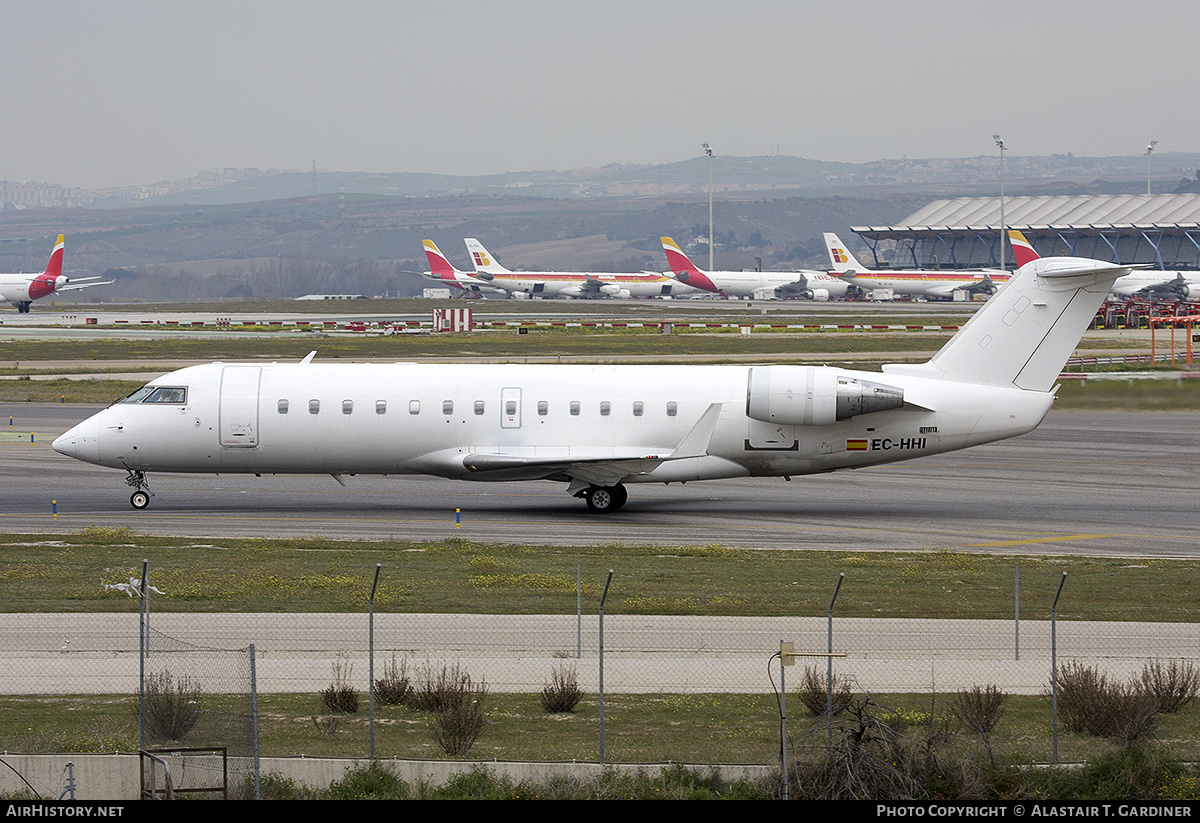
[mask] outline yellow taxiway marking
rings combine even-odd
[[[1114,535],[1096,534],[1076,534],[1072,535],[1062,535],[1050,537],[1033,538],[973,544],[968,545],[972,548],[982,548],[1060,542],[1079,540],[1102,539],[1114,537]]]

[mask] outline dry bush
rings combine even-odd
[[[1140,684],[1141,688],[1152,697],[1161,713],[1176,714],[1195,700],[1200,691],[1200,674],[1191,663],[1172,660],[1165,664],[1160,660],[1145,664],[1141,675]]]
[[[161,673],[147,675],[144,685],[147,735],[150,739],[179,741],[198,724],[201,714],[198,702],[202,692],[199,684],[186,676],[176,681],[167,670]]]
[[[333,679],[331,685],[321,692],[321,699],[323,707],[330,713],[349,714],[356,714],[359,709],[359,696],[350,683],[352,672],[352,665],[347,664],[341,657],[333,664]]]
[[[991,740],[991,734],[1004,713],[1009,696],[997,687],[990,684],[984,687],[978,685],[958,692],[952,703],[951,711],[955,718],[967,728],[980,736],[986,750],[990,762],[994,765],[995,761]]]
[[[434,735],[436,741],[443,751],[452,756],[465,755],[475,743],[485,724],[485,709],[484,704],[488,691],[485,680],[475,684],[467,673],[460,672],[452,698],[434,716]]]
[[[375,694],[384,705],[401,705],[406,703],[410,700],[413,690],[407,671],[407,657],[398,662],[394,654],[389,664],[385,664],[383,676],[375,681]]]
[[[823,673],[813,666],[806,666],[798,692],[798,698],[812,716],[825,716],[830,705],[827,673]],[[850,682],[845,677],[834,676],[832,686],[832,712],[835,717],[846,709],[850,704],[852,693]]]
[[[551,713],[572,712],[584,694],[578,685],[577,675],[575,667],[564,664],[553,666],[551,674],[551,682],[545,685],[541,691],[541,702],[545,711]]]
[[[473,688],[471,676],[463,669],[457,660],[449,664],[443,663],[439,670],[427,660],[418,673],[409,704],[415,709],[428,712],[439,713],[460,705],[468,699]]]
[[[1153,735],[1156,730],[1156,716],[1159,711],[1158,700],[1137,681],[1126,684],[1110,682],[1106,675],[1096,669],[1074,661],[1059,667],[1058,679],[1058,701],[1067,729],[1110,739],[1124,750]]]

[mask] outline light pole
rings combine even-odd
[[[706,141],[702,146],[709,159],[709,226],[710,230],[709,235],[709,271],[714,271],[714,253],[713,240],[714,236],[713,227],[713,168],[712,164],[714,153]]]
[[[1005,204],[1004,197],[1004,155],[1005,147],[1003,139],[997,134],[993,134],[993,138],[1000,151],[1000,253],[999,263],[1001,272],[1005,271],[1005,221],[1004,208]]]
[[[1147,195],[1151,195],[1150,161],[1150,156],[1159,141],[1153,139],[1148,145],[1144,153],[1147,158]]]

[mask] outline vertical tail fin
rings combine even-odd
[[[691,286],[714,293],[720,293],[720,290],[707,274],[696,266],[671,237],[660,237],[667,260],[669,269],[679,281]]]
[[[494,274],[511,274],[512,272],[498,263],[476,238],[466,238],[465,243],[472,260],[475,271]]]
[[[1010,230],[1008,234],[1015,261],[1016,261],[1018,268],[1033,260],[1041,259],[1038,254],[1020,231],[1014,230]]]
[[[981,308],[929,362],[920,365],[892,364],[883,366],[884,372],[916,375],[958,382],[997,386],[1011,386],[1032,391],[1048,392],[1118,277],[1129,273],[1131,268],[1094,260],[1065,257],[1033,260],[1021,267],[1009,282]]]
[[[57,279],[62,273],[63,259],[65,243],[65,235],[61,234],[57,238],[56,243],[48,261],[44,274]]]
[[[436,276],[443,280],[452,280],[457,282],[456,276],[458,272],[432,240],[422,240],[423,245],[430,267],[431,274]]]
[[[824,233],[824,239],[831,262],[831,271],[839,273],[871,271],[867,267],[863,266],[853,254],[849,251],[836,234],[832,233]]]

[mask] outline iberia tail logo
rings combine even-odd
[[[480,252],[474,251],[472,255],[476,266],[481,267],[491,266],[492,262],[487,256]]]
[[[834,247],[835,248],[831,248],[831,253],[836,263],[849,263],[849,257],[843,249]]]

